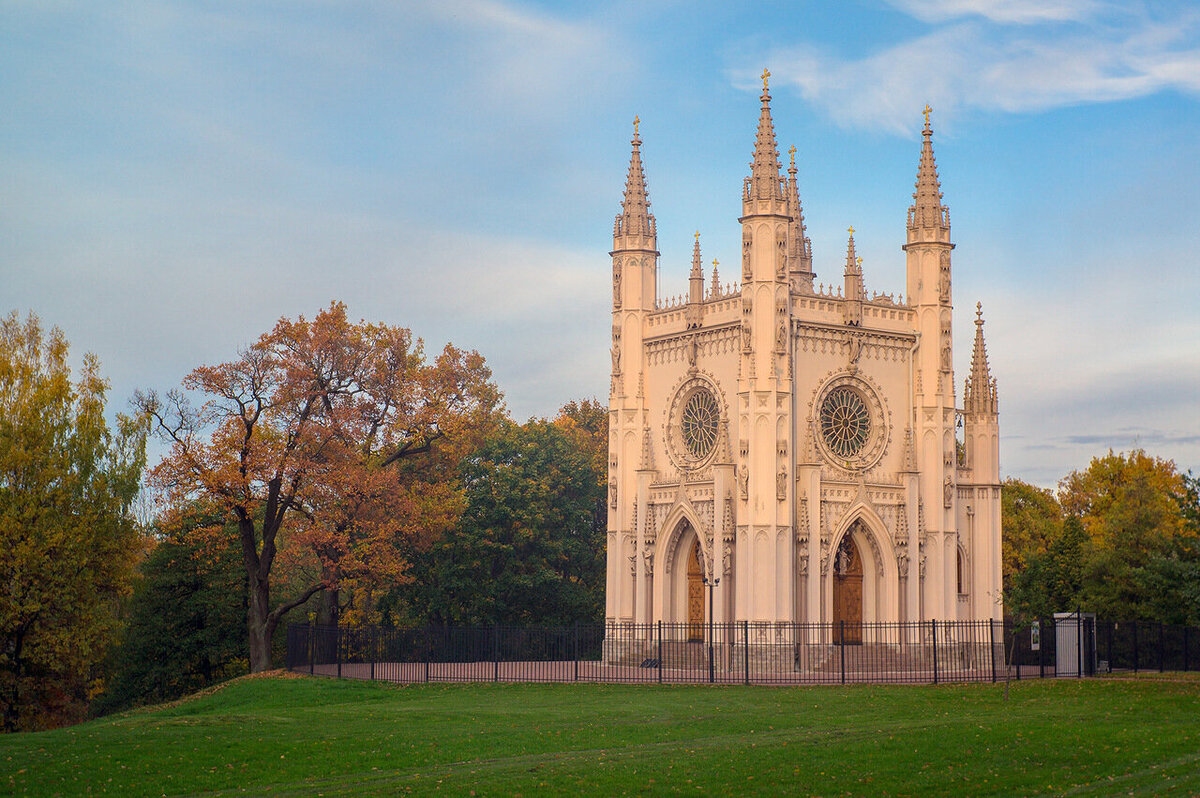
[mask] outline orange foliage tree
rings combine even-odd
[[[170,507],[212,506],[234,522],[249,586],[248,632],[251,672],[271,667],[270,639],[283,616],[324,589],[334,598],[344,581],[396,580],[404,570],[398,541],[435,533],[452,523],[462,503],[457,490],[436,478],[502,414],[501,398],[481,355],[448,346],[430,363],[420,342],[405,328],[348,321],[344,304],[334,303],[310,321],[284,319],[231,362],[196,368],[183,381],[184,390],[204,395],[202,405],[194,406],[183,391],[139,394],[137,403],[152,419],[156,435],[169,445],[168,455],[150,472],[151,483],[164,491]],[[272,598],[271,579],[281,551],[302,552],[317,564],[311,575],[282,598]],[[224,526],[207,530],[218,546]]]

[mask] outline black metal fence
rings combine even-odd
[[[1095,675],[1099,672],[1151,670],[1200,670],[1200,629],[1139,622],[1098,622],[1089,615],[1073,615],[1029,624],[989,621],[835,624],[752,623],[575,625],[568,627],[453,627],[417,628],[337,627],[291,624],[287,636],[287,666],[290,670],[341,677],[406,682],[452,681],[800,684],[881,682],[894,683],[932,683]]]

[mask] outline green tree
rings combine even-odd
[[[119,602],[130,593],[134,563],[144,544],[130,512],[145,461],[145,424],[120,414],[113,430],[105,419],[106,382],[101,378],[97,358],[85,355],[80,376],[73,384],[68,363],[68,343],[57,328],[46,334],[34,314],[22,322],[14,311],[0,323],[0,706],[5,730],[37,728],[81,718],[89,700],[100,688],[99,667],[117,633]]]
[[[130,601],[125,629],[111,662],[112,676],[105,694],[96,700],[95,711],[101,714],[137,705],[167,701],[248,671],[248,653],[246,636],[247,582],[238,551],[232,546],[208,547],[188,532],[195,528],[208,528],[220,519],[200,517],[193,513],[166,533],[139,566],[140,577]]]
[[[1004,583],[1008,586],[1016,574],[1026,567],[1031,558],[1046,554],[1049,550],[1051,543],[1062,534],[1063,510],[1052,492],[1014,478],[1007,478],[1004,483],[1002,494],[1002,562]]]
[[[569,404],[554,422],[534,419],[521,426],[510,422],[489,437],[475,454],[465,460],[460,471],[467,504],[456,530],[412,557],[412,581],[393,593],[390,618],[401,623],[563,625],[579,621],[597,621],[603,618],[604,582],[604,498],[605,456],[597,457],[598,440],[607,440],[607,413],[594,402]]]

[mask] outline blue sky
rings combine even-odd
[[[435,349],[448,340],[485,354],[516,418],[551,414],[567,399],[607,394],[611,225],[621,196],[634,114],[640,117],[650,195],[659,224],[662,293],[685,292],[693,231],[700,230],[705,261],[737,259],[741,183],[753,145],[760,71],[771,68],[774,117],[782,151],[794,143],[818,281],[839,280],[847,226],[854,225],[869,292],[903,290],[903,233],[919,149],[920,108],[932,104],[937,159],[953,227],[958,384],[968,369],[974,302],[984,302],[990,357],[1001,390],[1002,472],[1046,485],[1100,453],[1138,446],[1200,471],[1200,10],[1185,2],[911,0],[742,4],[669,2],[541,3],[464,0],[406,2],[17,2],[0,5],[0,310],[33,310],[101,360],[119,406],[138,388],[168,389],[195,365],[228,359],[282,316],[311,315],[336,298],[355,316],[409,326]]]

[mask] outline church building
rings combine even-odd
[[[997,388],[988,366],[981,310],[977,304],[971,367],[956,405],[952,333],[952,252],[949,210],[942,200],[927,107],[916,182],[901,245],[907,264],[906,296],[868,293],[851,227],[838,287],[817,286],[798,189],[794,146],[786,174],[781,171],[765,71],[751,171],[742,186],[740,281],[722,285],[715,260],[710,279],[704,272],[697,233],[686,295],[675,301],[657,296],[657,231],[647,192],[636,120],[623,201],[613,229],[612,318],[606,616],[613,631],[661,621],[700,636],[708,623],[747,622],[763,640],[796,623],[838,623],[859,627],[876,622],[999,619],[1001,607],[1001,505]]]

